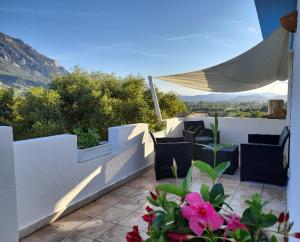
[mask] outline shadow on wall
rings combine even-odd
[[[69,206],[71,203],[84,188],[97,176],[100,175],[102,168],[102,166],[101,166],[97,168],[94,171],[84,179],[72,189],[67,193],[59,200],[55,206],[54,211],[60,210],[60,211],[55,213],[55,214],[51,220],[51,222],[53,222],[59,218]]]
[[[139,169],[139,164],[135,164],[134,159],[135,154],[145,154],[145,139],[148,138],[147,134],[143,133],[133,136],[135,132],[135,128],[128,137],[128,141],[125,141],[124,147],[125,147],[122,151],[115,155],[114,155],[112,159],[105,162],[101,161],[101,157],[94,160],[88,161],[95,163],[105,163],[98,167],[82,180],[68,192],[55,204],[54,209],[54,215],[51,220],[52,223],[59,218],[66,210],[76,199],[81,192],[88,187],[90,183],[92,183],[94,179],[98,179],[104,182],[99,189],[106,187],[112,182],[118,180],[114,178],[123,179],[131,175],[135,170]],[[147,156],[145,156],[147,160]]]

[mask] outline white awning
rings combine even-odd
[[[257,88],[262,87],[277,80],[288,80],[288,67],[289,45],[289,32],[282,27],[279,27],[266,39],[248,51],[230,60],[218,65],[205,69],[186,73],[163,76],[156,77],[156,78],[190,88],[215,92],[238,92],[256,89]]]

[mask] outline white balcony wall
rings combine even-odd
[[[267,119],[249,118],[240,118],[224,117],[220,117],[219,119],[220,141],[222,143],[236,144],[247,143],[248,141],[248,134],[280,134],[286,124],[286,120]],[[210,128],[210,123],[214,122],[214,118],[210,117],[202,117],[198,118],[192,117],[185,120],[204,120],[205,124],[205,127]]]
[[[16,178],[16,185],[18,212],[19,230],[33,230],[58,217],[70,206],[79,202],[98,193],[112,185],[121,181],[138,172],[152,163],[151,157],[153,150],[153,145],[148,136],[148,124],[135,124],[109,128],[109,142],[112,147],[112,153],[108,155],[101,156],[84,162],[78,162],[77,138],[73,135],[61,135],[15,142],[14,147]]]
[[[0,195],[0,241],[7,242],[18,242],[18,232],[17,209],[16,186],[15,179],[14,155],[13,144],[12,128],[0,126]]]
[[[221,143],[238,144],[247,143],[248,139],[248,134],[280,134],[282,130],[286,124],[286,120],[268,119],[245,118],[218,117]],[[167,120],[167,136],[182,136],[182,133],[184,120],[189,121],[203,120],[206,128],[210,128],[210,123],[214,122],[214,117],[191,117],[172,119]]]
[[[300,232],[300,195],[299,190],[300,184],[300,180],[299,176],[300,172],[300,117],[300,111],[299,107],[300,103],[300,64],[300,42],[299,27],[295,37],[294,46],[294,54],[293,73],[293,77],[292,82],[290,86],[292,88],[289,93],[291,95],[289,98],[291,101],[291,137],[290,160],[290,176],[288,188],[288,209],[290,213],[291,221],[294,221],[294,227],[293,232]],[[298,1],[298,13],[300,10],[300,1]],[[300,241],[292,237],[290,241]],[[298,27],[300,24],[300,17],[298,17]]]

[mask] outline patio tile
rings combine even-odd
[[[94,242],[94,240],[89,238],[76,233],[71,233],[67,235],[64,239],[58,241],[61,242]]]
[[[101,204],[94,202],[91,203],[77,210],[76,209],[76,213],[92,217],[94,217],[103,212],[109,208],[109,206]]]
[[[240,182],[239,188],[243,189],[258,190],[262,190],[263,186],[263,183],[251,182]]]
[[[47,242],[51,242],[58,241],[64,238],[63,237],[63,236],[57,232],[57,231],[54,227],[48,226],[20,240],[22,242],[41,242],[39,241]]]
[[[287,197],[286,189],[281,188],[283,187],[268,186],[264,185],[262,192],[262,196],[267,200],[276,201],[286,201]]]
[[[80,234],[89,238],[94,239],[98,238],[100,235],[104,233],[111,228],[114,224],[103,220],[93,218],[86,222],[76,229],[76,232],[80,233]]]
[[[241,217],[245,209],[245,208],[237,206],[231,205],[230,205],[233,210],[233,212]],[[229,212],[232,213],[232,211]]]
[[[136,192],[137,192],[138,189],[134,188],[124,185],[110,192],[112,193],[124,196],[128,196],[133,193]]]
[[[104,233],[99,237],[98,236],[97,241],[106,242],[118,242],[125,241],[125,237],[128,231],[129,233],[130,229],[127,227],[119,225],[114,225],[114,226]]]
[[[107,193],[109,194],[106,194],[101,197],[94,202],[102,204],[109,206],[112,206],[119,202],[120,201],[126,197],[124,196],[112,193]]]
[[[148,229],[148,225],[142,218],[142,216],[146,213],[142,213],[134,212],[122,220],[121,221],[119,224],[130,228],[135,225],[138,225],[140,230],[147,231]]]
[[[120,221],[124,218],[128,216],[132,211],[119,208],[115,207],[111,207],[107,209],[107,210],[100,214],[95,217],[98,219],[99,219],[114,223],[118,223]]]
[[[282,202],[278,202],[270,201],[266,206],[265,208],[270,211],[274,212],[275,214],[279,214],[283,211],[285,211],[286,213],[287,208],[286,203]]]
[[[81,214],[73,213],[63,218],[52,223],[51,226],[60,231],[67,232],[71,231],[78,227],[90,219],[90,217]]]
[[[145,239],[148,227],[147,223],[143,221],[141,216],[146,213],[145,208],[149,204],[146,199],[149,194],[150,189],[154,192],[154,187],[158,184],[167,182],[176,183],[175,179],[165,179],[157,182],[152,168],[137,178],[105,195],[104,195],[94,202],[55,222],[49,226],[21,240],[21,242],[69,242],[73,241],[82,242],[100,241],[107,242],[116,242],[125,241],[125,234],[130,231],[133,225],[139,225],[140,231]],[[256,193],[262,194],[264,200],[268,200],[269,204],[265,208],[266,211],[271,211],[275,214],[279,214],[282,210],[286,210],[286,187],[282,187],[251,182],[240,182],[238,172],[235,176],[223,175],[219,181],[223,184],[226,194],[230,195],[227,201],[237,214],[241,216],[247,205],[243,202]],[[207,184],[211,187],[212,185],[209,178],[205,175],[196,170],[191,185],[191,191],[199,192],[202,184]],[[168,199],[175,201],[180,201],[179,197],[169,194]],[[182,179],[178,179],[177,182],[181,184]]]
[[[243,208],[244,208],[248,205],[244,202],[249,199],[249,197],[240,195],[239,194],[235,194],[232,198],[232,200],[230,202],[230,206],[235,206]]]
[[[146,198],[144,199],[138,199],[134,197],[132,198],[126,198],[121,200],[121,201],[114,205],[114,207],[117,207],[123,209],[130,210],[134,211],[135,210],[142,204],[146,202]]]
[[[129,195],[129,197],[136,198],[138,200],[145,200],[148,195],[149,197],[149,190],[141,189],[136,189],[138,190],[134,192]]]
[[[142,177],[137,179],[136,179],[126,184],[127,186],[138,189],[153,190],[158,183],[159,185],[159,182],[152,178],[146,177]]]
[[[148,201],[144,203],[139,206],[135,211],[135,212],[146,213],[146,209],[144,209],[148,206],[152,207],[152,206]]]

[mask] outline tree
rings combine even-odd
[[[11,125],[14,117],[13,112],[13,108],[15,100],[14,99],[14,93],[15,95],[14,89],[10,88],[0,88],[0,125]]]
[[[90,73],[75,66],[72,72],[63,76],[57,77],[53,80],[48,89],[40,88],[32,88],[23,96],[14,97],[13,93],[8,95],[11,92],[6,93],[7,105],[0,110],[5,111],[10,114],[13,113],[12,123],[15,131],[15,138],[20,139],[45,136],[67,132],[71,133],[79,130],[83,138],[89,131],[98,132],[102,139],[107,139],[107,129],[113,126],[143,122],[149,124],[151,129],[157,130],[162,127],[157,124],[157,121],[150,90],[147,86],[143,77],[130,75],[124,78],[118,77],[112,74],[108,74],[100,72],[94,72]],[[162,112],[163,118],[175,117],[178,112],[183,112],[187,109],[184,104],[175,93],[165,93],[158,91],[158,97]],[[13,106],[13,110],[8,108]]]
[[[60,109],[61,102],[60,95],[56,91],[52,90],[48,90],[41,87],[37,87],[35,88],[31,88],[27,94],[23,97],[21,96],[16,99],[15,110],[14,133],[17,139],[32,137],[39,137],[57,134],[62,133],[64,130],[62,115]]]

